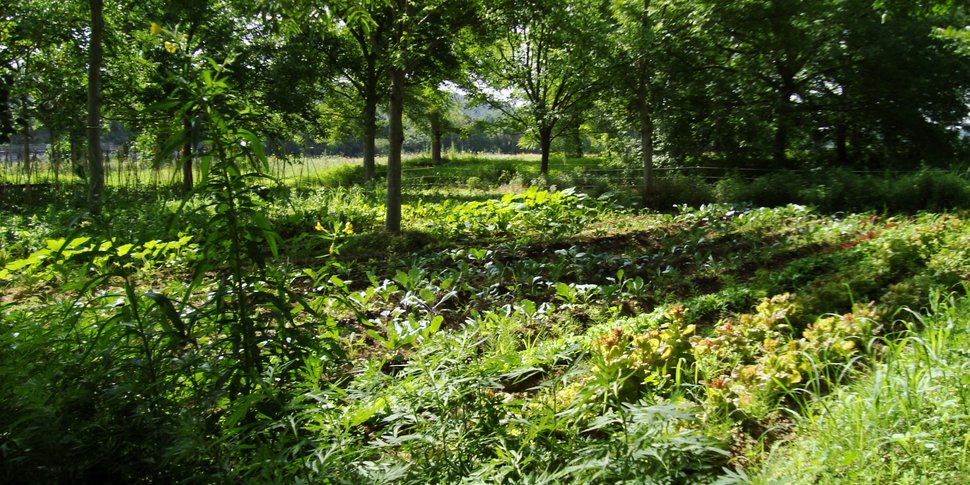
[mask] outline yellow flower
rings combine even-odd
[[[154,22],[152,22],[150,28],[150,34],[153,35],[157,35],[161,34],[163,29],[162,28],[158,23]]]
[[[323,226],[319,223],[321,222],[317,222],[314,228],[315,228],[316,231],[321,232],[324,230]]]
[[[174,43],[167,41],[165,42],[164,43],[164,48],[170,53],[175,53],[177,49],[177,47]]]
[[[349,222],[347,222],[344,227],[343,232],[346,234],[351,235],[355,232],[354,231],[353,225]]]

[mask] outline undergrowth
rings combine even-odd
[[[968,377],[970,358],[967,353],[970,312],[966,298],[936,296],[931,300],[926,313],[909,312],[899,315],[907,325],[902,338],[873,340],[869,345],[883,346],[882,355],[863,379],[803,408],[799,421],[798,432],[786,443],[773,449],[760,471],[738,476],[754,483],[825,483],[846,482],[889,483],[963,483],[970,474],[970,437],[965,429],[970,413],[970,395]]]
[[[880,363],[915,331],[899,321],[896,311],[928,305],[932,291],[957,289],[970,278],[970,228],[963,213],[890,216],[868,213],[833,216],[799,205],[755,209],[722,205],[683,206],[670,213],[637,213],[613,198],[533,188],[496,197],[411,195],[403,212],[410,231],[396,238],[381,234],[381,191],[356,188],[277,188],[268,177],[235,178],[208,178],[212,184],[181,204],[159,196],[154,203],[109,205],[103,218],[92,218],[66,202],[3,220],[0,280],[3,322],[0,337],[0,446],[3,480],[373,483],[526,482],[530,483],[709,482],[750,470],[775,443],[789,438],[796,421]]]

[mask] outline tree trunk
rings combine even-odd
[[[390,69],[391,85],[389,103],[389,150],[387,167],[386,231],[396,235],[401,232],[402,152],[404,138],[403,127],[404,95],[406,78],[403,68],[395,66]]]
[[[73,127],[69,132],[69,152],[72,173],[82,179],[86,179],[84,168],[81,163],[79,150],[80,139],[79,141],[80,135]]]
[[[24,102],[23,127],[23,165],[25,177],[27,194],[29,199],[29,193],[30,189],[32,166],[31,168],[30,145],[30,139],[31,135],[30,126],[30,119],[28,114],[26,111],[26,104],[28,100],[25,97]]]
[[[552,127],[540,127],[540,146],[541,154],[540,175],[548,175],[549,171],[549,163],[552,139]]]
[[[194,182],[192,145],[194,140],[193,133],[193,128],[190,118],[183,119],[183,127],[188,138],[181,148],[182,170],[183,179],[182,188],[184,194],[188,194],[193,190]]]
[[[89,0],[91,12],[91,29],[89,49],[88,82],[87,105],[88,110],[87,125],[89,164],[89,204],[92,212],[96,214],[100,212],[103,203],[104,181],[104,169],[101,146],[101,109],[102,105],[101,92],[101,69],[103,57],[102,37],[104,29],[103,6],[103,0]]]
[[[380,73],[377,60],[379,45],[379,39],[377,31],[371,31],[367,39],[368,44],[364,50],[368,53],[367,58],[367,69],[365,85],[364,101],[365,105],[363,114],[364,120],[364,158],[363,162],[365,175],[365,182],[369,182],[376,177],[376,155],[377,109],[380,100],[379,93]]]
[[[773,145],[773,160],[776,169],[788,168],[788,161],[786,153],[789,141],[789,131],[792,119],[793,111],[791,98],[795,93],[794,87],[795,85],[794,76],[789,70],[779,67],[779,76],[781,79],[781,84],[779,88],[779,95],[775,109],[776,129],[775,129]]]
[[[787,122],[780,109],[777,116],[773,147],[773,161],[776,168],[784,168],[787,164],[786,150],[788,138]]]
[[[847,142],[847,128],[844,122],[839,122],[835,129],[835,142],[837,161],[841,166],[848,166],[849,160]]]
[[[51,148],[51,158],[50,162],[54,177],[54,185],[59,186],[60,161],[61,155],[58,140],[60,135],[57,130],[50,128]]]
[[[655,191],[654,170],[653,125],[649,87],[651,79],[650,67],[647,59],[643,56],[638,63],[637,103],[640,128],[640,144],[643,182],[642,191],[642,198],[644,206],[648,204]],[[650,5],[650,0],[644,0],[641,21],[642,34],[645,35],[651,27],[649,11]]]
[[[431,146],[432,164],[436,165],[442,163],[442,132],[439,114],[434,114],[430,117],[431,133]]]
[[[377,108],[378,100],[377,85],[376,80],[372,83],[368,81],[368,92],[365,97],[365,104],[363,113],[364,133],[363,162],[365,183],[374,179],[376,175],[376,140]]]
[[[11,101],[10,97],[11,87],[13,83],[12,77],[8,75],[0,75],[0,143],[9,143],[10,137],[13,133],[14,129],[13,118],[11,110]]]
[[[575,151],[575,156],[580,159],[584,157],[583,145],[581,127],[582,129],[582,120],[577,117],[575,128],[573,132],[574,137]]]
[[[648,204],[655,191],[654,170],[653,127],[653,120],[649,102],[646,98],[645,93],[646,89],[640,89],[643,93],[638,96],[641,143],[641,155],[643,182],[642,199],[645,206]]]

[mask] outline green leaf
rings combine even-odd
[[[171,300],[167,296],[153,291],[145,292],[145,296],[155,302],[158,307],[167,321],[163,320],[161,322],[164,330],[175,333],[182,338],[188,338],[184,324],[181,319]]]
[[[277,232],[272,227],[269,221],[263,213],[255,212],[253,216],[254,221],[261,231],[263,236],[270,248],[272,254],[274,258],[279,259],[278,247],[277,242],[282,239]]]
[[[183,100],[173,99],[168,99],[151,104],[146,107],[145,111],[150,113],[153,112],[164,111],[168,111],[180,106],[183,104]]]
[[[116,250],[116,252],[119,257],[122,257],[128,254],[134,246],[133,244],[123,244],[125,245],[119,246]]]
[[[388,403],[385,397],[379,397],[373,401],[360,403],[353,409],[348,411],[347,415],[347,422],[350,427],[355,427],[360,425],[367,421],[379,411],[386,408]]]
[[[440,328],[444,320],[443,316],[437,315],[432,318],[431,323],[429,327],[425,332],[425,337],[427,337],[434,333],[436,333]]]

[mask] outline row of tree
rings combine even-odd
[[[375,178],[376,141],[385,122],[388,140],[388,229],[399,230],[400,159],[405,114],[426,129],[437,161],[457,92],[497,110],[542,152],[541,170],[547,173],[553,141],[588,130],[637,141],[646,195],[652,191],[655,157],[681,164],[759,165],[775,168],[836,164],[879,169],[955,161],[965,148],[970,88],[970,8],[958,0],[559,0],[341,0],[321,3],[297,0],[3,0],[0,21],[0,138],[21,132],[26,147],[33,131],[43,126],[55,140],[65,137],[78,147],[86,137],[90,151],[88,176],[98,179],[95,145],[101,129],[101,99],[106,119],[124,124],[144,144],[163,154],[174,148],[165,141],[178,140],[187,189],[192,185],[192,163],[209,121],[185,94],[187,82],[211,77],[215,65],[239,119],[260,137],[283,142],[307,138],[361,138],[365,177]]]

